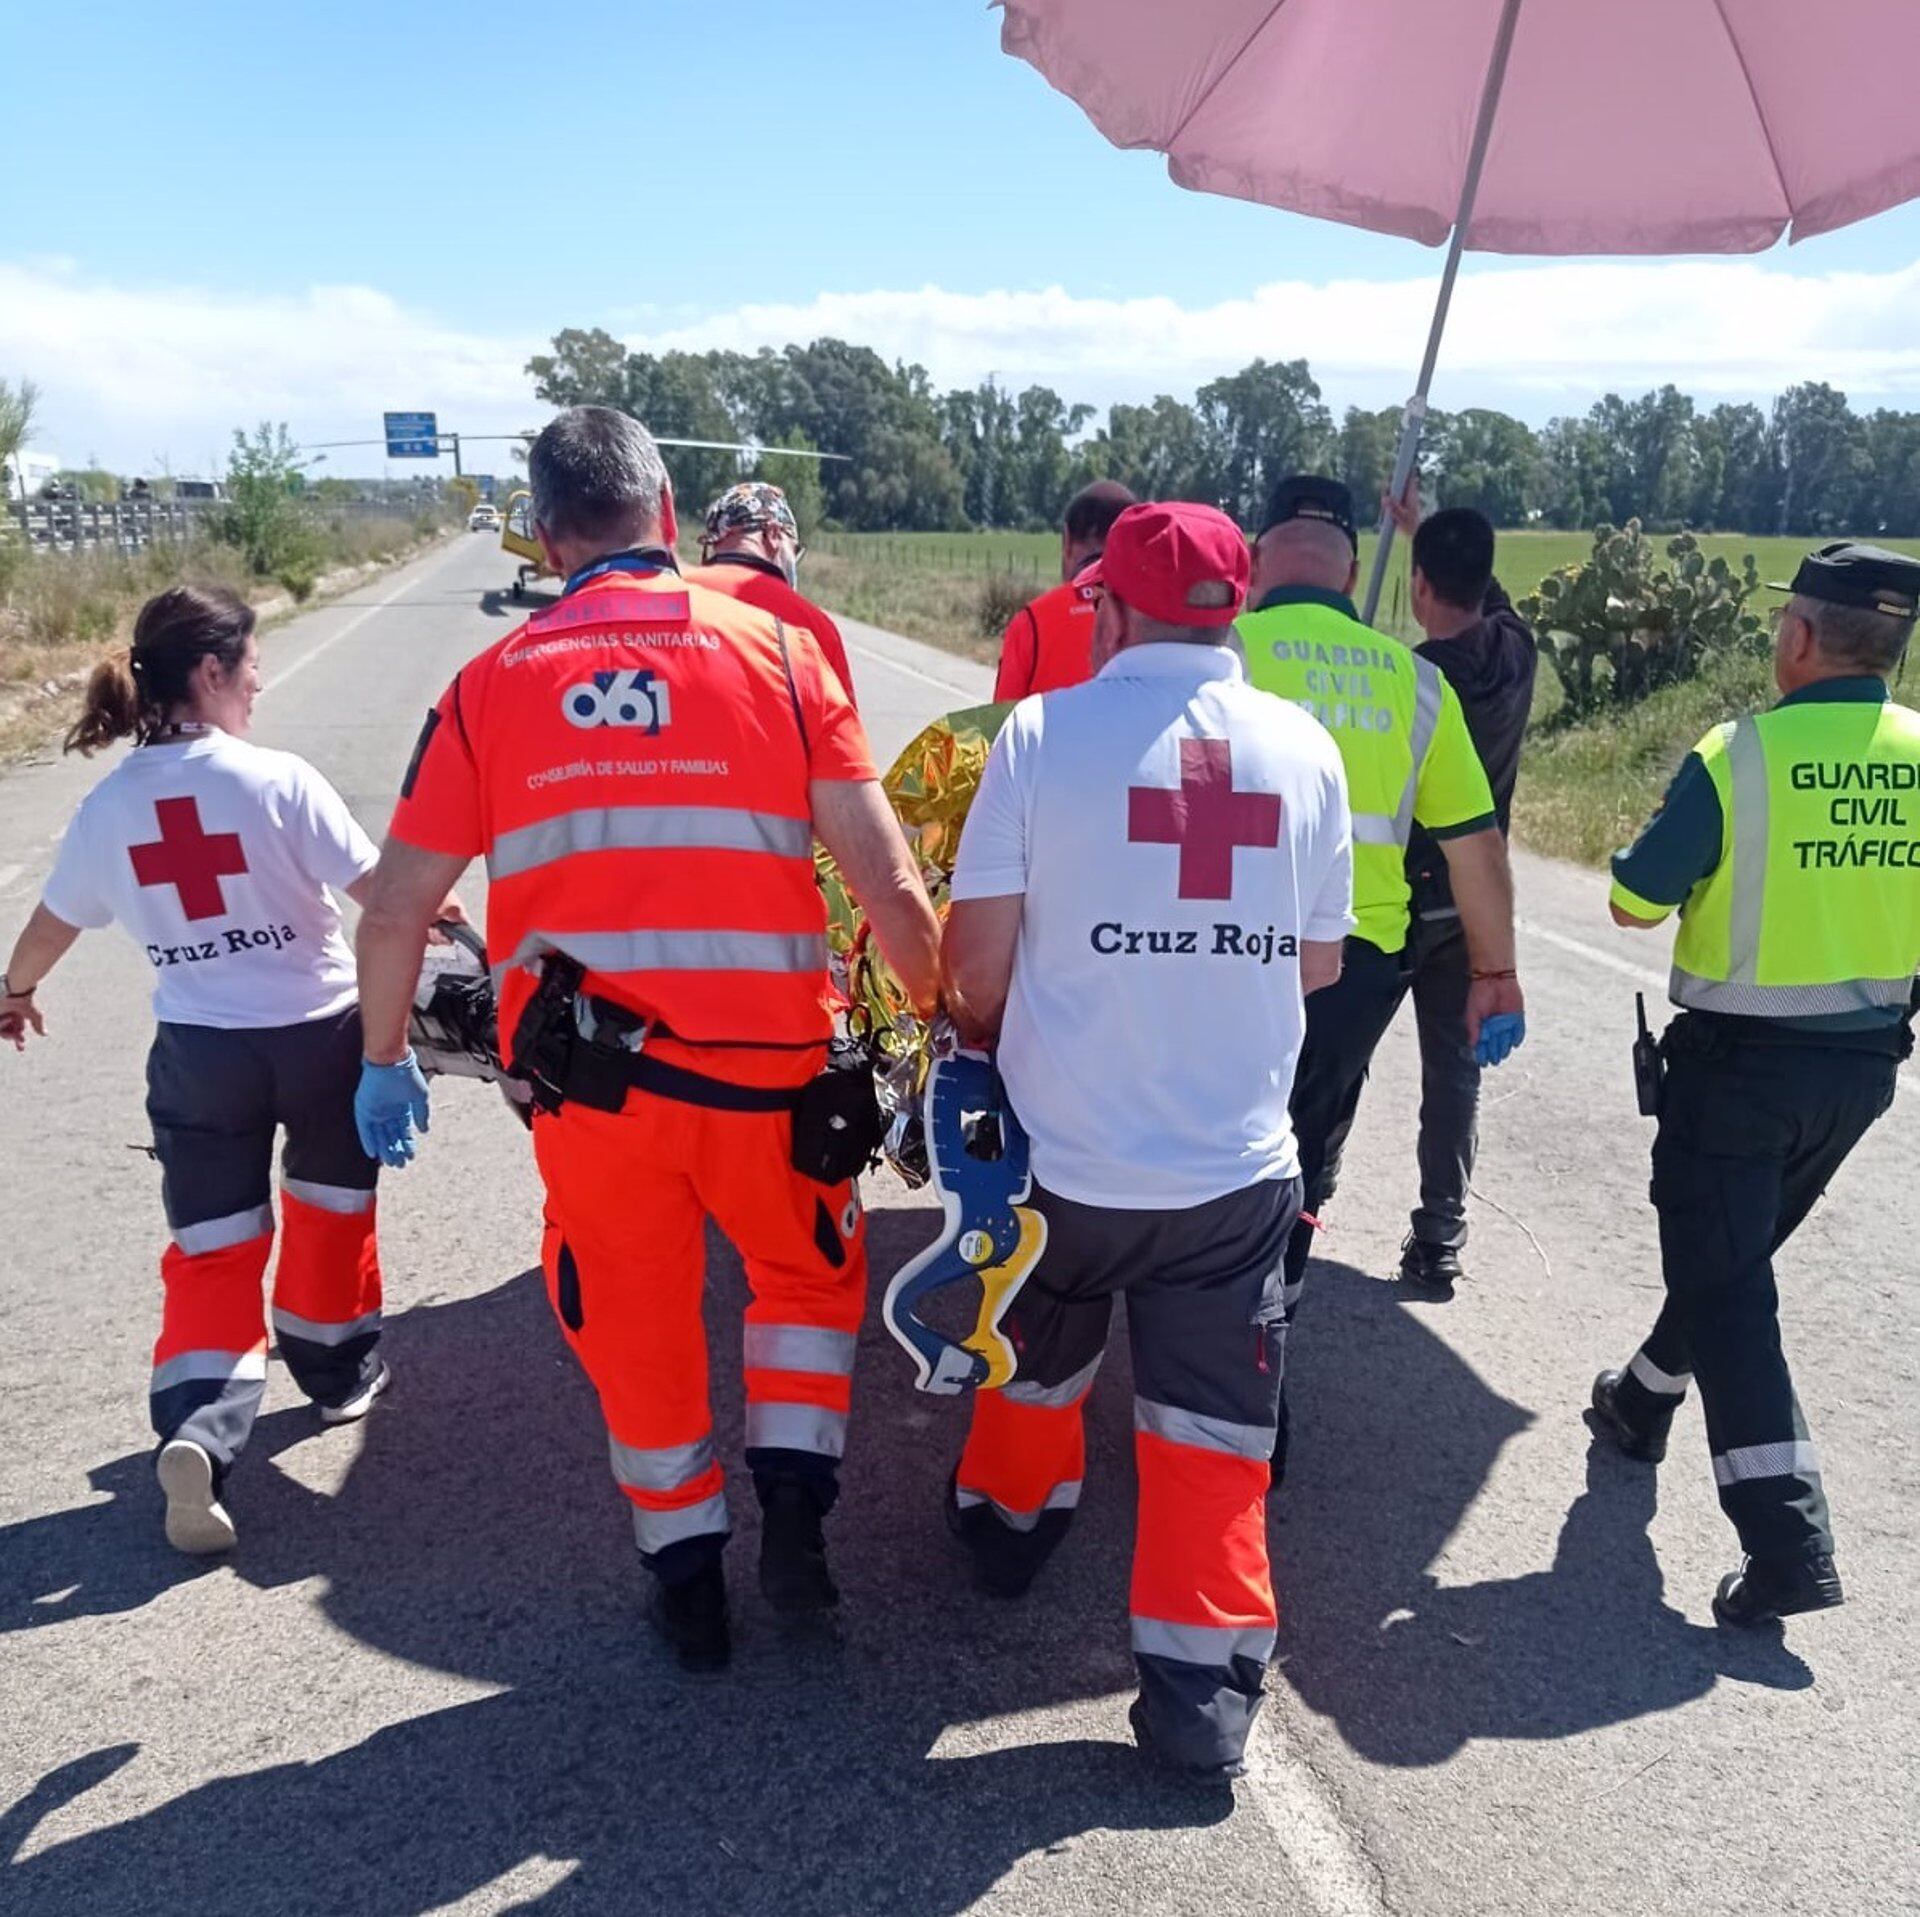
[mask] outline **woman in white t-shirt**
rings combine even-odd
[[[148,1105],[172,1241],[162,1259],[164,1302],[149,1395],[169,1541],[186,1552],[223,1551],[236,1540],[221,1492],[263,1398],[268,1336],[261,1291],[273,1244],[271,1155],[283,1131],[281,1208],[285,1231],[271,1294],[273,1337],[295,1380],[330,1425],[361,1419],[389,1379],[379,1354],[381,1279],[375,1246],[375,1163],[361,1150],[351,1109],[362,1055],[355,974],[333,893],[358,896],[377,853],[331,784],[301,758],[244,743],[260,681],[252,608],[226,590],[177,587],[150,599],[137,618],[132,648],[97,667],[65,747],[87,754],[126,737],[136,746],[87,796],[70,824],[42,897],[0,976],[0,1037],[20,1046],[44,1031],[34,992],[83,930],[120,922],[153,964],[158,1027],[148,1063]]]

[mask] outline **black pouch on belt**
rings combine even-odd
[[[815,1182],[831,1187],[856,1176],[870,1165],[886,1133],[875,1089],[871,1056],[864,1043],[841,1036],[830,1041],[826,1065],[798,1092],[793,1109],[791,1161],[795,1169]]]
[[[508,1059],[509,1072],[529,1083],[536,1108],[556,1113],[567,1096],[572,1056],[578,1037],[574,1016],[574,1001],[584,977],[584,969],[574,960],[552,952],[542,961],[538,986],[525,1005],[512,1037]]]

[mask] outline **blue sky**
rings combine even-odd
[[[685,0],[570,0],[560,6],[138,4],[14,8],[8,63],[34,83],[8,110],[11,190],[0,240],[0,375],[36,374],[48,394],[48,426],[73,458],[83,438],[126,463],[161,445],[223,442],[218,407],[294,411],[297,432],[339,438],[384,376],[410,384],[384,403],[450,406],[491,426],[520,423],[524,353],[560,326],[602,324],[638,342],[748,344],[790,329],[868,331],[880,350],[926,358],[940,378],[1039,377],[1094,401],[1181,390],[1258,352],[1310,352],[1333,402],[1387,403],[1406,382],[1438,256],[1406,243],[1173,188],[1156,156],[1116,152],[1028,67],[999,53],[997,17],[973,0],[772,0],[726,9]],[[1655,357],[1571,355],[1529,371],[1463,307],[1468,336],[1443,375],[1442,404],[1499,403],[1541,418],[1611,383],[1652,384]],[[1884,275],[1920,262],[1920,209],[1911,208],[1726,274]],[[1656,267],[1642,263],[1595,282],[1627,300],[1610,327],[1662,332]],[[1686,282],[1695,306],[1772,303],[1768,279]],[[1805,330],[1729,382],[1831,374],[1795,360]],[[1878,288],[1875,325],[1914,334],[1915,287]],[[1829,294],[1811,337],[1858,346],[1843,294]],[[1471,271],[1500,274],[1481,306],[1509,310],[1523,263],[1481,260]],[[1379,317],[1379,339],[1341,364],[1355,310]],[[363,393],[337,362],[357,334],[371,363]],[[1165,308],[1196,317],[1166,353]],[[1520,292],[1550,312],[1562,279]],[[1706,338],[1695,356],[1709,375],[1723,358]],[[1277,283],[1288,293],[1250,311],[1240,305]],[[118,370],[95,364],[117,339]]]

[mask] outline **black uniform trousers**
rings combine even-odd
[[[1651,1196],[1658,1213],[1666,1303],[1620,1384],[1623,1409],[1639,1423],[1670,1419],[1691,1377],[1699,1384],[1720,1501],[1749,1556],[1782,1563],[1832,1551],[1832,1536],[1819,1465],[1781,1347],[1773,1255],[1806,1217],[1854,1146],[1893,1101],[1901,1030],[1863,1041],[1876,1049],[1855,1049],[1759,1021],[1682,1012],[1662,1041],[1668,1072],[1654,1149]]]

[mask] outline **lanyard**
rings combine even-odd
[[[650,575],[666,570],[677,572],[677,567],[671,554],[661,548],[639,548],[606,557],[578,570],[567,579],[561,597],[566,597],[597,578],[615,572]]]

